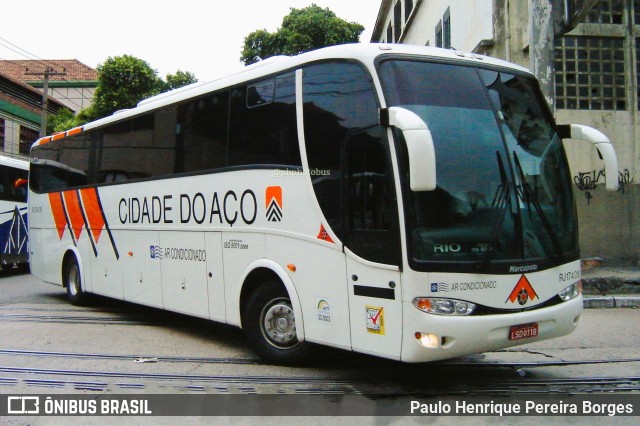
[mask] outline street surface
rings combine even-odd
[[[427,395],[493,394],[508,392],[556,392],[579,393],[606,392],[639,392],[640,384],[640,309],[586,309],[576,332],[563,338],[528,344],[514,348],[430,364],[403,364],[332,349],[318,348],[316,357],[303,367],[288,367],[265,365],[259,362],[245,343],[241,330],[230,326],[104,298],[95,298],[88,307],[70,306],[63,288],[41,282],[25,272],[14,270],[0,273],[0,394],[104,393],[109,394],[136,393],[151,394],[206,393],[234,394]],[[23,424],[14,419],[0,418],[0,423]],[[57,424],[38,417],[32,424]],[[472,418],[459,418],[464,423]]]

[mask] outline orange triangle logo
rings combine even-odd
[[[319,239],[332,243],[334,243],[327,231],[325,229],[323,225],[321,224],[319,233],[317,237]]]
[[[523,274],[518,281],[516,285],[505,302],[509,301],[513,304],[517,300],[520,305],[526,304],[528,300],[533,300],[534,298],[538,298],[537,294],[528,280]]]

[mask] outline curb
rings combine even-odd
[[[583,300],[583,304],[584,308],[640,308],[640,296],[586,296]]]

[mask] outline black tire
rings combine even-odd
[[[309,343],[298,341],[295,330],[295,319],[289,296],[281,283],[277,281],[267,281],[255,290],[248,299],[242,320],[245,335],[249,344],[257,355],[267,363],[292,365],[302,363],[307,357],[309,353]]]
[[[64,285],[67,291],[67,298],[72,305],[79,306],[86,304],[88,296],[83,290],[81,276],[78,263],[75,256],[71,256],[64,262],[63,275]]]

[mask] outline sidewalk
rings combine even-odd
[[[640,308],[640,267],[615,267],[603,266],[601,261],[594,259],[583,261],[582,280],[583,284],[584,308]]]

